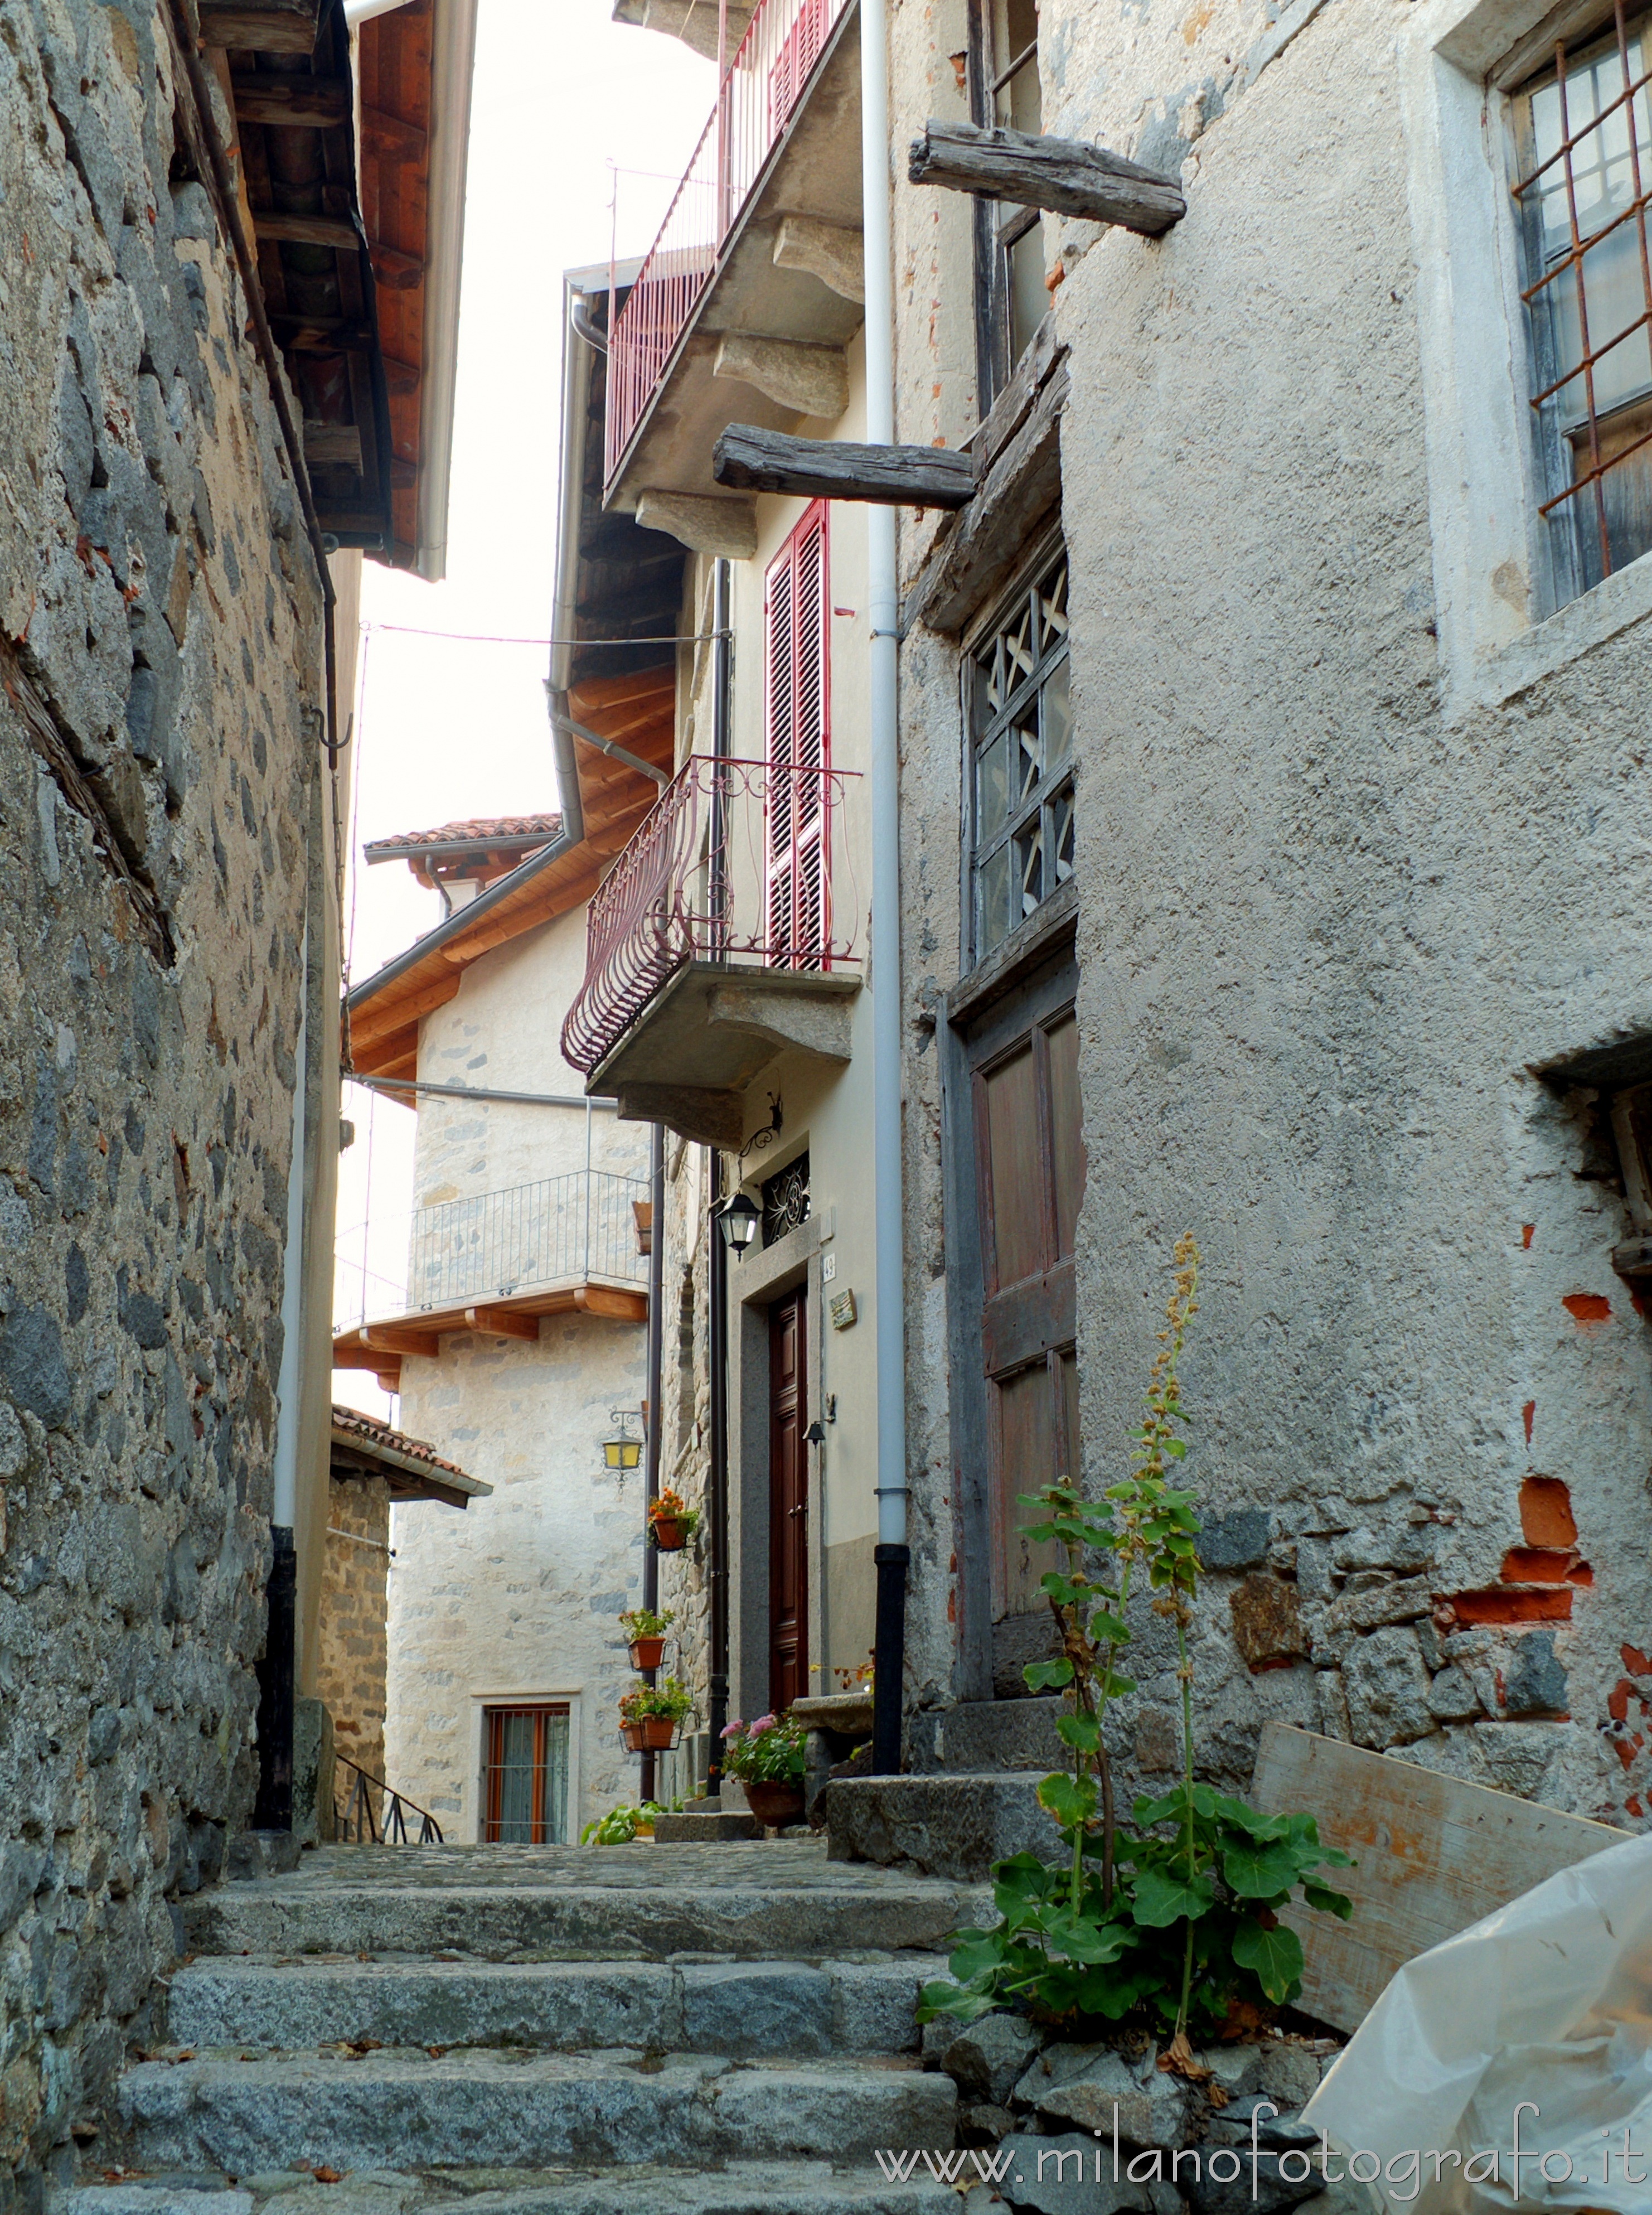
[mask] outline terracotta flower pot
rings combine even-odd
[[[677,1726],[669,1716],[650,1715],[641,1718],[644,1748],[655,1751],[671,1750],[676,1742]]]
[[[630,1752],[639,1752],[645,1749],[647,1742],[644,1735],[645,1727],[643,1721],[621,1721],[621,1733],[623,1744]]]
[[[629,1657],[633,1667],[641,1673],[658,1669],[662,1664],[665,1643],[664,1635],[653,1636],[640,1636],[633,1640],[629,1648]]]
[[[785,1782],[758,1782],[748,1780],[744,1784],[745,1794],[753,1815],[765,1826],[780,1828],[800,1820],[804,1811],[804,1793],[801,1786]]]
[[[684,1550],[688,1540],[684,1524],[677,1518],[660,1517],[652,1521],[652,1529],[653,1539],[658,1549],[664,1551]]]

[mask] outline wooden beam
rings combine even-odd
[[[1160,236],[1186,214],[1186,202],[1177,181],[1124,159],[1093,144],[932,119],[910,149],[908,176],[912,183],[934,185],[981,197],[1115,224],[1145,236]]]
[[[647,1317],[647,1298],[646,1294],[624,1292],[600,1286],[588,1285],[577,1290],[574,1298],[576,1306],[582,1310],[604,1317],[644,1322]]]
[[[802,439],[747,425],[730,425],[715,443],[713,473],[717,483],[741,488],[878,504],[958,509],[966,505],[975,492],[974,466],[969,455],[941,448],[911,445],[874,445]]]
[[[375,1371],[384,1365],[385,1357],[381,1352],[357,1344],[355,1334],[346,1334],[334,1342],[331,1365],[337,1369],[351,1371]]]
[[[303,441],[307,463],[315,466],[348,466],[359,473],[363,468],[360,426],[352,425],[305,422]]]
[[[318,25],[318,0],[199,0],[199,19],[202,40],[205,46],[309,54],[315,47]]]
[[[396,987],[407,981],[399,979],[383,987],[383,1001],[370,1000],[351,1011],[350,1022],[352,1041],[358,1038],[363,1044],[387,1040],[456,996],[460,979],[450,974],[438,974],[414,990],[398,992]]]
[[[374,156],[395,163],[415,163],[424,158],[428,134],[422,127],[378,109],[364,107],[362,114],[362,132],[364,149]]]
[[[425,264],[420,257],[400,252],[375,241],[369,245],[372,267],[377,284],[388,290],[404,291],[414,289],[425,279]]]
[[[955,632],[1019,561],[1028,540],[1061,501],[1060,420],[1068,389],[1068,370],[1062,361],[1047,379],[1022,424],[984,476],[976,499],[946,535],[939,538],[905,603],[904,619],[943,633]]]
[[[232,74],[231,85],[237,122],[282,126],[332,128],[349,121],[352,108],[351,87],[346,79],[312,77],[305,77],[238,71]]]
[[[537,1343],[539,1335],[537,1317],[517,1313],[502,1304],[467,1307],[464,1316],[468,1326],[475,1332]]]
[[[362,1328],[357,1335],[359,1342],[381,1353],[434,1358],[439,1353],[439,1337],[437,1332],[394,1325],[371,1325]]]
[[[319,353],[370,349],[373,336],[370,325],[358,319],[337,316],[305,315],[296,312],[276,312],[268,318],[283,350]]]
[[[319,245],[346,250],[359,251],[364,242],[352,224],[342,219],[329,216],[284,213],[254,209],[254,222],[259,239]]]
[[[408,396],[417,393],[421,382],[422,371],[418,365],[408,363],[384,355],[383,363],[388,393],[393,396]]]
[[[1355,1856],[1356,1868],[1325,1871],[1325,1881],[1355,1902],[1352,1922],[1294,1904],[1280,1916],[1301,1937],[1306,1959],[1301,2008],[1340,2029],[1354,2031],[1398,1969],[1557,1872],[1624,1840],[1628,1833],[1548,1807],[1271,1721],[1263,1727],[1251,1797],[1263,1813],[1307,1812],[1316,1816],[1322,1840]]]

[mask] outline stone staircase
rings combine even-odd
[[[957,2204],[938,2177],[891,2184],[875,2155],[953,2145],[956,2094],[950,2077],[921,2069],[914,2010],[918,1985],[940,1970],[946,1935],[982,1911],[981,1896],[954,1883],[829,1860],[816,1842],[586,1848],[321,1848],[292,1874],[229,1884],[184,1904],[187,1956],[171,1979],[166,2046],[130,2067],[119,2085],[120,2151],[101,2143],[61,2215],[578,2215],[642,2204],[679,2215],[911,2215]]]

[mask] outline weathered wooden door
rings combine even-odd
[[[768,574],[766,604],[766,759],[769,770],[767,797],[766,930],[769,960],[777,966],[813,969],[827,966],[823,950],[829,942],[829,821],[825,771],[829,767],[829,696],[827,507],[817,501],[806,512]]]
[[[1038,1580],[1055,1562],[1055,1548],[1030,1546],[1019,1527],[1031,1519],[1018,1498],[1077,1468],[1079,1446],[1074,1246],[1086,1172],[1070,972],[1022,1009],[1022,1022],[999,1020],[971,1071],[976,1180],[982,1247],[982,1351],[990,1482],[991,1600],[993,1621],[1047,1608]]]
[[[806,1293],[801,1287],[770,1310],[770,1427],[769,1702],[776,1714],[808,1691],[807,1562],[806,1328]]]

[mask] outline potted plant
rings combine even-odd
[[[675,1618],[672,1611],[658,1612],[645,1608],[621,1613],[619,1620],[629,1642],[629,1656],[633,1667],[642,1673],[656,1670],[662,1665],[667,1629]]]
[[[800,1819],[804,1809],[806,1730],[803,1722],[788,1714],[783,1716],[767,1715],[749,1724],[737,1719],[724,1730],[723,1770],[743,1782],[753,1815],[766,1826],[779,1828]]]
[[[652,1686],[639,1683],[621,1697],[620,1703],[621,1738],[627,1748],[633,1752],[671,1750],[676,1744],[681,1725],[693,1709],[693,1697],[676,1678],[669,1677],[660,1684]]]
[[[660,1551],[683,1550],[700,1524],[701,1511],[689,1507],[678,1492],[667,1488],[650,1501],[647,1510],[651,1537]]]

